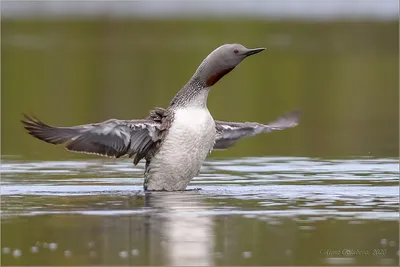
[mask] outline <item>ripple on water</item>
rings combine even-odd
[[[204,189],[197,193],[204,198],[214,201],[234,199],[238,201],[236,205],[230,206],[224,205],[224,209],[215,209],[207,212],[213,215],[226,213],[275,216],[321,215],[330,216],[330,215],[390,219],[398,218],[398,204],[399,200],[398,187],[399,164],[397,159],[384,158],[380,159],[363,158],[358,159],[329,160],[300,157],[265,157],[261,158],[246,158],[223,160],[211,160],[205,163],[201,175],[193,180],[191,187],[200,187]],[[64,214],[75,213],[94,216],[101,215],[125,215],[146,212],[140,209],[125,209],[123,203],[127,197],[143,197],[142,181],[143,163],[134,168],[130,160],[110,161],[105,160],[28,162],[15,160],[4,160],[1,166],[2,175],[1,188],[3,210],[2,215],[6,217],[18,215]],[[57,203],[53,198],[61,198],[69,196],[69,204]],[[251,201],[252,209],[246,208],[246,201]],[[78,198],[86,197],[86,202],[79,202]],[[111,204],[111,198],[122,205]],[[106,211],[103,207],[110,207]]]

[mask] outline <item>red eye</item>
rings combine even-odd
[[[239,52],[236,48],[234,51],[235,55],[236,54]]]

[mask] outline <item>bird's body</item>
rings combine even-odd
[[[65,144],[67,149],[72,151],[97,154],[114,157],[119,157],[126,155],[134,157],[134,164],[138,163],[142,158],[146,159],[144,190],[162,190],[171,191],[184,190],[193,178],[199,173],[201,166],[209,153],[214,149],[224,149],[234,145],[236,141],[244,137],[274,130],[280,130],[298,125],[299,112],[288,113],[269,125],[244,122],[245,123],[215,121],[207,108],[207,99],[211,86],[229,72],[247,56],[260,52],[265,49],[248,49],[241,45],[234,44],[222,46],[213,51],[202,63],[189,81],[175,96],[167,109],[159,108],[151,111],[149,118],[142,120],[119,120],[113,119],[100,123],[69,127],[55,127],[49,126],[36,119],[27,116],[23,123],[30,134],[37,138],[52,144]]]
[[[165,190],[172,191],[185,189],[191,179],[199,173],[201,165],[212,149],[216,138],[216,133],[215,122],[207,108],[195,107],[186,107],[176,111],[174,115],[173,122],[165,139],[159,150],[152,159],[146,172],[145,183],[146,190]]]

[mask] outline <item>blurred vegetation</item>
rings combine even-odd
[[[157,106],[166,107],[174,95],[186,82],[206,55],[221,44],[235,42],[251,47],[267,47],[266,51],[247,60],[215,86],[210,94],[208,106],[215,119],[224,120],[269,122],[285,112],[299,107],[304,115],[299,127],[243,140],[235,147],[223,152],[215,152],[211,155],[224,157],[272,155],[330,157],[365,156],[388,157],[398,156],[399,143],[398,86],[398,22],[371,22],[365,21],[323,22],[273,21],[234,19],[226,20],[113,20],[105,18],[96,20],[2,20],[1,110],[2,114],[2,155],[17,155],[32,159],[80,157],[91,157],[74,154],[36,140],[26,134],[19,121],[23,112],[35,114],[47,124],[65,126],[101,121],[111,118],[136,119],[145,117],[150,109]]]

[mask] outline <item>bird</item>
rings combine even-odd
[[[23,114],[22,124],[30,135],[51,144],[64,144],[66,149],[70,151],[93,154],[117,158],[124,156],[132,157],[134,166],[144,157],[145,165],[143,187],[145,191],[184,191],[192,179],[199,174],[202,164],[213,149],[225,149],[234,145],[239,140],[245,137],[293,127],[299,125],[300,111],[296,110],[287,113],[268,124],[263,124],[255,122],[234,122],[214,120],[207,107],[207,100],[210,89],[223,77],[230,72],[246,58],[264,51],[266,48],[259,48],[249,49],[239,43],[221,45],[210,53],[202,62],[189,80],[175,95],[167,108],[154,108],[146,119],[128,120],[110,119],[103,122],[67,127],[56,127],[47,125],[36,117]]]

